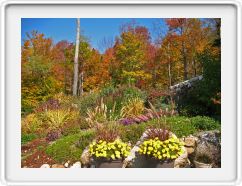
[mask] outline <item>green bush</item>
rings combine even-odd
[[[166,119],[167,124],[170,126],[170,130],[178,137],[187,136],[191,134],[193,134],[197,132],[197,130],[192,124],[190,118],[181,116],[176,116],[174,117],[170,117]]]
[[[83,127],[82,122],[82,120],[80,119],[75,119],[77,120],[73,120],[66,123],[64,125],[62,128],[62,135],[66,136],[79,133],[82,130],[80,129],[88,129],[84,127],[85,128],[81,128]]]
[[[144,123],[127,125],[121,127],[121,138],[124,142],[128,142],[129,141],[133,144],[135,144],[139,139],[145,130],[150,127],[158,127],[162,128],[164,127],[170,129],[176,136],[180,138],[180,137],[187,136],[191,134],[195,134],[200,131],[205,130],[212,130],[216,129],[220,130],[220,123],[211,118],[202,116],[198,116],[190,118],[189,117],[179,116],[174,116],[165,118],[158,119],[154,119]]]
[[[196,116],[191,118],[191,122],[194,127],[199,130],[212,130],[219,129],[220,131],[220,127],[221,127],[219,122],[209,117],[203,116]]]
[[[123,91],[123,100],[126,100],[134,98],[139,98],[143,100],[145,100],[147,96],[146,93],[135,87],[125,87]]]
[[[203,79],[193,84],[191,88],[186,90],[179,95],[179,100],[177,100],[179,113],[186,116],[192,116],[203,115],[215,118],[219,120],[221,119],[221,104],[215,103],[214,100],[218,100],[219,103],[221,100],[221,61],[220,54],[215,55],[210,51],[206,51],[197,58],[201,62],[203,69]]]
[[[34,134],[22,134],[21,139],[21,143],[22,145],[27,143],[28,142],[33,140],[37,138],[38,137]]]
[[[95,107],[96,107],[97,101],[97,99],[101,96],[98,93],[94,92],[92,93],[88,93],[78,98],[78,100],[76,102],[77,105],[80,110],[80,112],[82,116],[86,116],[86,112],[88,108],[91,109]]]
[[[159,119],[155,119],[151,120],[148,122],[146,124],[147,127],[151,126],[154,127],[159,127],[163,128],[163,127],[167,128],[174,133],[177,137],[188,136],[188,135],[196,133],[197,130],[196,129],[191,123],[190,118],[181,116],[174,116],[172,117],[162,118],[158,120]]]
[[[64,137],[59,139],[49,146],[47,147],[46,152],[49,156],[50,156],[55,160],[60,163],[64,163],[69,160],[73,162],[73,161],[77,161],[80,160],[81,155],[84,149],[94,138],[95,132],[92,130],[89,130],[85,131],[81,131],[80,133],[67,136]],[[81,137],[81,142],[79,141],[80,139]],[[81,145],[81,146],[79,145],[80,143]]]
[[[132,86],[126,86],[124,85],[122,86],[115,88],[113,87],[105,88],[100,91],[100,95],[101,95],[100,99],[102,98],[108,110],[112,110],[114,103],[115,105],[115,115],[118,116],[120,115],[120,112],[122,108],[126,103],[127,101],[131,99],[138,98],[146,102],[147,94],[136,87]]]
[[[130,142],[134,145],[140,138],[146,129],[147,127],[147,123],[144,123],[140,124],[134,124],[126,126],[122,126],[121,129],[121,133],[120,137],[122,140],[122,141],[126,142]]]

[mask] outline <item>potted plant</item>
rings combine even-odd
[[[122,167],[123,161],[129,154],[131,149],[130,145],[127,143],[122,142],[119,138],[119,125],[115,122],[110,122],[110,121],[106,123],[97,127],[97,136],[95,141],[89,145],[89,152],[93,160],[93,165],[97,168],[120,168]]]
[[[146,139],[140,144],[139,149],[139,155],[143,157],[144,163],[141,165],[146,168],[174,168],[174,160],[184,153],[183,148],[184,150],[184,144],[173,134],[167,130],[158,128],[159,129],[153,128],[147,130]]]
[[[104,140],[95,141],[90,145],[89,146],[89,151],[94,160],[94,164],[96,168],[121,168],[123,163],[124,158],[128,156],[131,149],[129,145],[128,144],[123,142],[119,139],[117,139],[112,142],[102,141]]]

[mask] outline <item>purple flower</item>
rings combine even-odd
[[[124,125],[129,125],[133,123],[135,121],[131,118],[122,118],[124,119],[120,119],[120,123]]]

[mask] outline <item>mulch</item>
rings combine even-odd
[[[45,149],[48,144],[48,143],[44,138],[42,139],[36,139],[26,144],[21,146],[21,152],[22,156],[21,167],[24,168],[40,168],[42,164],[47,164],[51,165],[56,163],[52,158],[45,153]]]

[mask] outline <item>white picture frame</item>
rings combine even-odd
[[[241,10],[242,6],[240,1],[233,0],[229,1],[216,0],[208,1],[160,1],[156,0],[150,1],[146,0],[132,1],[121,0],[115,1],[102,0],[98,1],[93,0],[87,1],[64,1],[7,1],[2,3],[1,8],[1,101],[1,184],[4,185],[237,185],[241,184],[241,121],[241,82],[241,72],[242,68],[241,63]],[[222,47],[222,137],[222,164],[221,168],[211,169],[168,169],[164,170],[138,169],[121,169],[117,170],[83,169],[25,169],[20,167],[20,125],[18,125],[21,118],[21,75],[20,71],[21,47],[21,38],[20,33],[21,17],[135,17],[195,17],[199,18],[206,17],[217,17],[222,19],[221,35]]]

